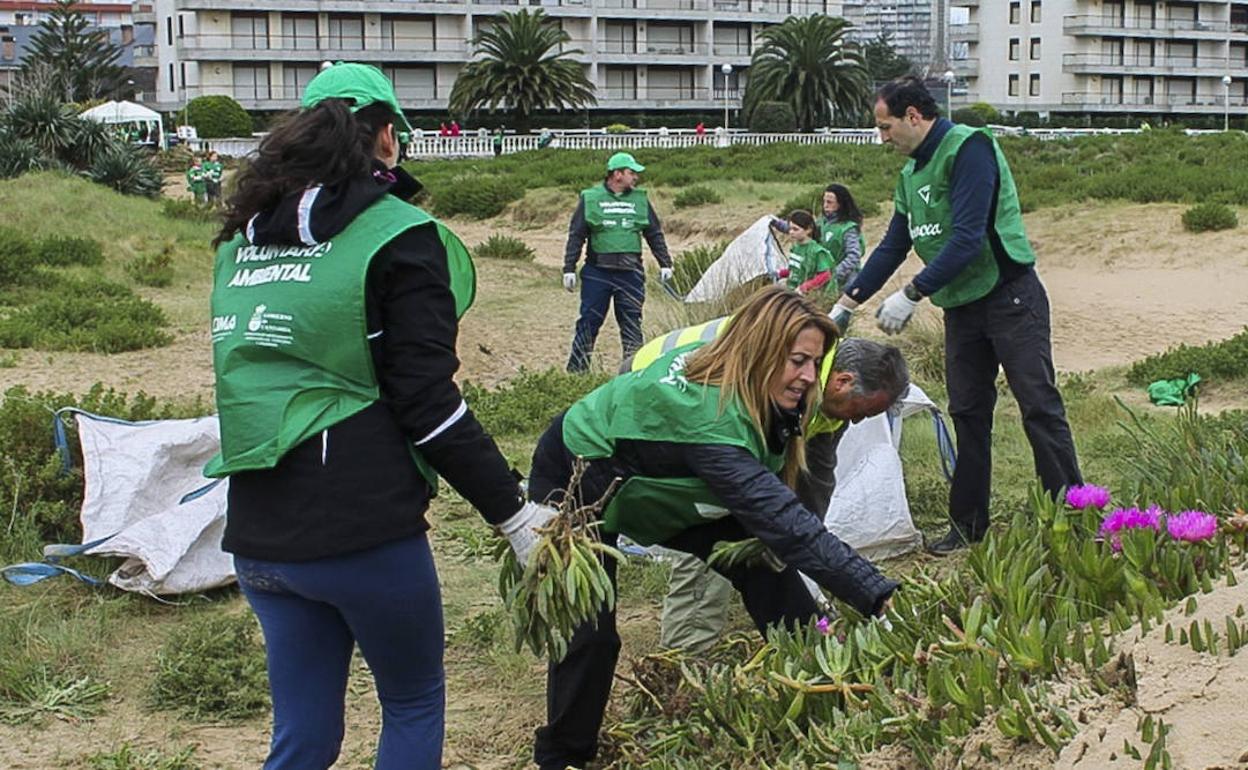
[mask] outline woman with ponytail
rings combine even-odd
[[[274,712],[273,737],[265,770],[323,770],[336,762],[344,732],[344,696],[353,649],[357,644],[374,678],[383,713],[376,770],[440,768],[444,726],[443,620],[437,575],[427,537],[426,511],[441,476],[507,536],[523,561],[552,510],[526,501],[506,461],[467,407],[455,384],[457,323],[474,299],[476,273],[460,238],[407,200],[420,188],[398,165],[400,131],[410,131],[389,81],[373,66],[339,63],[325,69],[307,86],[301,109],[281,119],[240,174],[219,233],[211,301],[213,352],[222,448],[205,473],[230,479],[224,549],[233,553],[240,586],[263,627]]]

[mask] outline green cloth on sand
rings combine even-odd
[[[1201,381],[1201,377],[1194,372],[1189,374],[1184,378],[1164,379],[1153,382],[1147,386],[1147,392],[1152,403],[1161,406],[1182,406],[1188,396],[1194,395],[1197,384]]]

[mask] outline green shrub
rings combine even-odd
[[[1245,330],[1227,339],[1198,346],[1179,345],[1159,354],[1153,355],[1133,364],[1128,371],[1126,379],[1133,384],[1143,386],[1160,379],[1169,379],[1185,377],[1193,371],[1206,379],[1212,378],[1231,379],[1248,377],[1248,327]]]
[[[188,103],[184,112],[186,121],[195,128],[200,139],[247,137],[252,135],[252,119],[237,101],[226,95],[209,95],[195,98]]]
[[[801,193],[786,201],[775,215],[779,218],[786,218],[792,211],[800,209],[808,211],[817,217],[822,215],[822,198],[825,187],[817,187]]]
[[[158,196],[163,186],[163,179],[160,173],[142,150],[126,145],[114,145],[97,156],[87,172],[87,176],[94,182],[105,185],[124,194],[154,198]]]
[[[163,330],[167,323],[164,312],[156,305],[133,294],[128,287],[94,278],[89,280],[66,279],[59,282],[54,291],[45,292],[32,303],[18,308],[0,322],[0,347],[113,353],[167,345],[173,338]]]
[[[999,111],[990,104],[983,102],[978,102],[967,107],[954,110],[951,117],[955,122],[978,127],[990,124],[1000,124],[1002,119]]]
[[[433,211],[439,217],[465,216],[476,219],[487,219],[502,213],[508,203],[523,196],[525,186],[497,176],[471,174],[457,177],[444,187],[437,188],[432,194]]]
[[[500,233],[494,233],[485,241],[475,247],[472,251],[474,258],[480,258],[532,262],[536,256],[534,251],[525,242],[518,238]]]
[[[17,284],[23,284],[28,282],[36,262],[34,245],[24,232],[10,227],[0,226],[0,289]]]
[[[232,616],[209,615],[182,622],[169,634],[156,656],[156,671],[148,690],[148,701],[153,708],[177,711],[192,719],[210,721],[241,719],[259,714],[270,708],[264,651],[257,634],[258,626],[254,616],[249,614]]]
[[[135,257],[125,265],[125,271],[135,282],[145,286],[154,287],[166,287],[172,284],[173,278],[173,271],[172,262],[175,242],[169,241],[164,244],[159,251]]]
[[[464,398],[488,433],[493,435],[530,434],[545,430],[551,419],[608,378],[604,375],[571,374],[559,369],[552,368],[538,372],[522,369],[512,380],[490,391],[467,381],[463,388]]]
[[[51,236],[38,242],[36,249],[36,262],[41,265],[55,267],[72,266],[70,265],[98,266],[104,262],[103,248],[99,242],[90,238]]]
[[[40,169],[43,165],[42,157],[38,147],[31,142],[11,135],[6,132],[0,132],[0,179],[14,178],[28,172]]]
[[[1185,229],[1194,233],[1232,229],[1238,227],[1238,219],[1236,213],[1226,205],[1219,203],[1201,203],[1186,210],[1182,216],[1182,222]]]
[[[684,189],[674,197],[673,204],[677,209],[697,206],[722,203],[722,196],[714,189],[706,185],[696,185]]]
[[[605,127],[605,132],[609,134],[620,134],[627,133],[632,130],[628,125],[620,123],[614,123]]]
[[[790,133],[797,130],[797,121],[795,113],[791,105],[785,102],[765,101],[757,104],[753,109],[748,119],[749,131],[756,133]]]
[[[161,203],[161,213],[166,217],[204,223],[218,223],[221,219],[221,212],[213,206],[206,204],[201,204],[191,199],[164,198]]]
[[[685,294],[692,290],[708,267],[723,254],[730,241],[724,240],[717,243],[709,244],[702,244],[686,250],[677,255],[673,262],[673,284],[677,292]]]

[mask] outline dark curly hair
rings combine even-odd
[[[384,128],[397,122],[397,117],[389,106],[377,102],[352,113],[349,100],[327,99],[314,107],[289,113],[280,118],[269,134],[262,140],[255,156],[243,165],[238,175],[234,193],[228,199],[222,227],[213,242],[214,247],[233,238],[255,214],[273,207],[286,196],[316,184],[332,185],[350,177],[369,173],[373,162],[378,134]]]
[[[834,183],[825,187],[825,192],[834,194],[838,202],[838,208],[837,217],[842,221],[852,221],[861,227],[863,216],[849,190],[843,185]]]

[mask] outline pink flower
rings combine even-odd
[[[1216,516],[1200,511],[1191,510],[1168,516],[1166,523],[1169,534],[1176,539],[1189,542],[1197,542],[1211,539],[1218,531],[1218,521]]]
[[[1109,503],[1111,495],[1108,489],[1094,485],[1088,484],[1072,487],[1067,490],[1065,499],[1067,504],[1073,508],[1080,509],[1091,507],[1102,509]]]
[[[1161,526],[1160,519],[1163,512],[1159,506],[1154,505],[1143,511],[1137,508],[1117,509],[1105,516],[1100,527],[1100,536],[1110,540],[1112,549],[1116,552],[1121,550],[1120,531],[1128,529],[1142,529],[1146,528],[1160,531]]]
[[[830,631],[830,621],[825,615],[816,622],[816,629],[823,635],[828,635]]]

